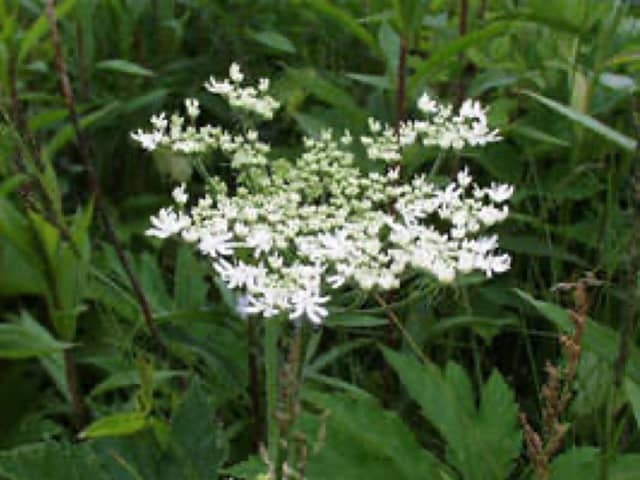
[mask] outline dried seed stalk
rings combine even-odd
[[[575,380],[581,352],[581,346],[589,305],[587,287],[599,283],[592,276],[588,276],[575,283],[558,285],[563,290],[573,289],[575,308],[568,312],[575,329],[571,335],[562,335],[559,339],[566,362],[566,367],[562,368],[548,362],[545,368],[547,375],[547,382],[542,388],[541,394],[543,400],[542,429],[540,433],[534,430],[524,413],[520,413],[520,420],[523,430],[528,455],[538,480],[548,480],[550,473],[549,467],[552,458],[560,450],[564,438],[569,428],[569,423],[562,423],[562,418],[568,407],[573,395],[573,387]]]

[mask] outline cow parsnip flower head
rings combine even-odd
[[[217,274],[229,288],[239,293],[241,314],[268,317],[285,314],[292,319],[305,318],[318,325],[327,314],[332,291],[353,288],[382,291],[397,289],[411,274],[424,273],[437,282],[450,283],[459,275],[478,270],[488,277],[510,269],[510,255],[498,252],[498,237],[485,231],[506,218],[513,187],[502,184],[480,187],[465,168],[447,185],[436,184],[423,175],[403,180],[399,168],[404,148],[417,142],[446,149],[479,146],[499,140],[498,132],[488,128],[484,109],[476,101],[467,100],[458,112],[424,95],[417,104],[427,119],[404,122],[397,131],[371,118],[369,122],[370,134],[360,138],[369,159],[388,162],[385,173],[365,173],[356,167],[350,147],[354,140],[348,131],[339,136],[328,130],[316,138],[304,138],[302,154],[294,159],[270,159],[270,146],[262,141],[254,129],[235,134],[213,125],[198,126],[199,104],[193,99],[185,100],[187,119],[175,113],[169,119],[164,112],[151,118],[152,130],[132,132],[132,137],[148,150],[165,149],[199,158],[206,152],[219,151],[228,156],[235,173],[234,195],[228,193],[221,178],[208,178],[214,187],[208,195],[190,202],[184,183],[172,191],[173,205],[164,208],[152,218],[147,234],[157,238],[178,237],[209,258]],[[271,118],[279,105],[268,93],[269,81],[262,78],[256,86],[243,87],[244,75],[236,63],[229,70],[230,78],[219,81],[212,78],[206,84],[206,89],[227,99],[232,108],[256,114],[259,118]]]

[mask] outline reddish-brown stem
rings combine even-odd
[[[398,62],[397,75],[396,98],[396,113],[395,124],[396,132],[398,132],[401,123],[405,117],[406,89],[406,65],[408,49],[406,40],[404,36],[401,35]]]
[[[51,26],[51,38],[54,50],[55,63],[61,91],[75,134],[80,157],[88,176],[90,190],[95,200],[96,209],[104,226],[108,239],[115,249],[118,258],[127,276],[141,309],[144,320],[151,335],[162,352],[164,352],[164,346],[155,324],[149,303],[135,274],[112,225],[105,207],[102,201],[102,193],[96,172],[91,161],[89,143],[79,123],[73,91],[70,82],[62,49],[61,40],[55,15],[55,0],[46,0],[46,12]]]

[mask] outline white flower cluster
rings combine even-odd
[[[378,121],[374,119],[369,119],[369,128],[371,135],[361,136],[361,141],[367,150],[368,158],[381,160],[391,163],[398,163],[402,158],[402,150],[420,140],[424,146],[437,146],[443,149],[461,149],[467,146],[483,146],[489,143],[499,141],[500,137],[497,130],[490,130],[487,121],[486,112],[478,102],[469,99],[464,102],[458,113],[454,116],[452,107],[439,104],[425,93],[420,98],[417,104],[418,108],[429,117],[425,120],[416,120],[404,122],[399,125],[397,131],[390,126],[384,126]]]
[[[163,116],[152,119],[154,130],[149,133],[139,132],[133,135],[146,149],[165,147],[185,152],[184,142],[192,142],[191,153],[216,148],[228,154],[239,171],[234,196],[225,192],[207,195],[190,204],[184,184],[173,190],[174,206],[164,208],[151,219],[152,227],[146,233],[159,239],[177,235],[210,258],[217,273],[227,286],[243,295],[243,314],[257,314],[266,317],[287,313],[291,319],[305,318],[319,324],[328,313],[329,290],[356,287],[366,291],[396,289],[408,275],[423,271],[441,283],[452,282],[458,274],[481,270],[487,277],[510,269],[510,256],[498,252],[498,236],[482,233],[508,216],[507,201],[513,193],[512,186],[495,184],[485,188],[475,184],[467,169],[461,171],[453,182],[441,186],[420,175],[402,182],[398,166],[390,166],[385,173],[364,173],[356,167],[350,148],[352,137],[347,131],[340,139],[327,130],[318,139],[305,138],[303,154],[292,161],[282,159],[267,161],[268,146],[260,142],[255,131],[233,136],[216,127],[185,127],[173,117],[169,125]],[[398,135],[389,127],[372,120],[370,126],[373,136],[361,139],[370,159],[381,159],[398,164],[402,158],[402,146],[412,144],[418,134],[424,140],[438,131],[457,131],[466,145],[482,144],[478,136],[486,122],[482,109],[475,103],[468,103],[456,117],[447,116],[447,108],[427,102],[423,96],[421,106],[437,112],[429,130],[416,121],[405,124]],[[188,114],[194,121],[197,116],[197,104],[187,103]],[[242,74],[233,65],[230,74],[234,82],[242,81]],[[497,140],[497,132],[484,132],[484,142]]]
[[[271,119],[274,113],[280,106],[278,102],[273,98],[265,93],[269,90],[269,79],[265,78],[260,79],[257,86],[241,87],[240,85],[244,79],[244,75],[241,71],[238,63],[234,63],[230,66],[229,73],[229,79],[218,81],[212,76],[204,87],[213,94],[218,94],[224,97],[232,107],[249,111],[257,114],[266,119]]]

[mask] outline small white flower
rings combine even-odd
[[[471,184],[472,180],[473,180],[469,172],[467,167],[464,168],[464,169],[460,171],[457,175],[457,180],[459,185],[464,188]]]
[[[170,208],[164,208],[159,211],[158,215],[150,217],[152,228],[147,229],[145,233],[147,235],[163,239],[176,234],[190,225],[190,218],[181,213],[177,213]]]
[[[485,190],[487,194],[491,200],[497,203],[501,203],[511,198],[514,191],[513,186],[505,184],[492,184],[491,187]]]
[[[419,99],[418,98],[417,106],[422,112],[427,113],[434,113],[438,111],[438,103],[433,100],[429,97],[427,93],[423,93]]]
[[[299,291],[292,299],[293,310],[290,314],[290,319],[297,319],[304,315],[310,321],[314,324],[321,324],[323,320],[328,314],[328,310],[323,306],[329,299],[329,297],[323,297],[315,293],[308,291]]]
[[[178,205],[183,206],[187,203],[188,199],[188,195],[186,192],[186,187],[185,183],[182,183],[172,191],[172,196],[174,200]]]
[[[190,98],[185,100],[185,104],[188,116],[193,119],[197,118],[199,116],[200,112],[199,104],[198,100],[194,98]]]
[[[265,93],[269,90],[270,82],[268,78],[261,78],[259,81],[258,85],[258,89],[261,93]]]
[[[155,150],[162,139],[163,138],[161,133],[157,132],[146,133],[139,129],[138,130],[130,134],[132,138],[140,143],[142,147],[146,150],[151,151]]]
[[[231,80],[235,83],[239,83],[243,81],[244,77],[244,76],[241,71],[239,64],[235,63],[232,63],[229,69],[229,76]]]
[[[233,237],[232,233],[226,232],[222,233],[216,234],[205,233],[200,236],[200,240],[198,246],[201,252],[213,258],[220,256],[228,256],[233,254],[233,250],[235,246],[235,243],[230,241]]]

